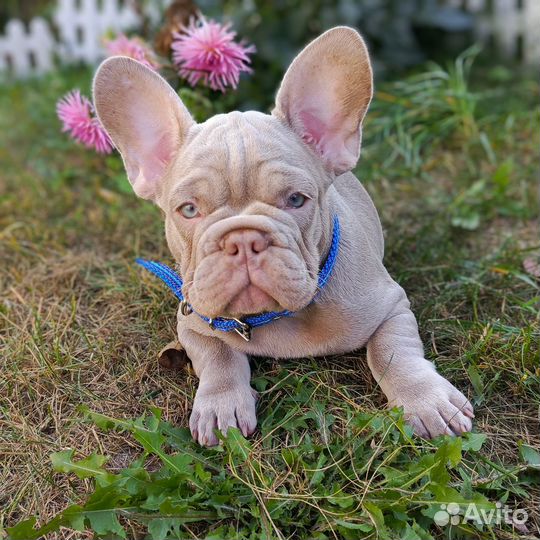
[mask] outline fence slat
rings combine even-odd
[[[54,53],[56,48],[56,44],[48,23],[43,18],[34,18],[30,23],[29,27],[32,41],[32,46],[36,61],[36,67],[35,72],[41,74],[51,70],[53,66]]]
[[[540,61],[540,0],[526,0],[524,3],[524,7],[522,15],[523,41],[523,47],[524,61],[528,64],[532,65],[534,64],[538,65]]]
[[[18,20],[11,20],[7,26],[7,36],[10,41],[12,49],[13,69],[16,75],[25,75],[29,73],[31,69],[31,66],[29,58],[26,52],[26,32],[24,24]]]
[[[27,29],[22,21],[13,18],[7,23],[4,36],[0,36],[0,69],[7,72],[11,72],[18,77],[24,77],[34,73],[44,73],[52,68],[55,43],[49,25],[42,18],[34,18]]]
[[[505,55],[512,58],[516,56],[517,46],[517,40],[520,33],[519,23],[520,21],[520,13],[516,8],[516,4],[515,0],[497,0],[494,4],[493,25],[495,30],[496,40]]]

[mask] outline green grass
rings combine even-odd
[[[2,365],[0,379],[0,538],[10,526],[13,539],[40,536],[26,520],[33,516],[52,531],[50,538],[74,538],[73,527],[90,528],[106,537],[144,538],[148,526],[151,538],[460,538],[535,538],[540,534],[539,423],[540,382],[539,281],[523,270],[523,260],[540,256],[538,232],[538,84],[518,72],[505,82],[499,70],[483,73],[474,91],[469,88],[467,54],[448,69],[435,68],[379,89],[365,127],[363,152],[357,173],[375,200],[386,232],[386,266],[409,293],[428,356],[476,405],[475,434],[465,439],[425,441],[412,437],[397,411],[384,411],[384,399],[368,371],[363,351],[340,357],[279,362],[259,358],[253,362],[254,386],[260,391],[259,430],[248,443],[235,431],[216,449],[201,449],[191,441],[186,425],[197,382],[190,370],[168,371],[157,364],[156,352],[174,337],[175,302],[168,292],[134,265],[136,255],[168,260],[159,210],[132,195],[118,157],[103,158],[73,145],[60,131],[54,112],[55,99],[75,85],[87,90],[91,73],[74,71],[0,89],[0,152],[2,197],[0,211]],[[439,528],[432,520],[441,503],[458,502],[463,511],[471,500],[488,512],[498,500],[530,513],[525,526],[463,524]]]

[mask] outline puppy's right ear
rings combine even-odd
[[[361,36],[352,28],[344,27],[337,27],[327,31],[309,44],[294,60],[286,73],[276,98],[276,105],[273,114],[289,125],[296,134],[322,158],[325,165],[337,175],[353,169],[359,159],[362,123],[372,97],[373,77],[367,48]]]
[[[98,69],[94,78],[93,89],[94,102],[98,118],[122,156],[129,180],[136,194],[145,199],[156,200],[160,192],[164,173],[185,139],[188,130],[193,125],[194,121],[178,96],[167,82],[159,75],[135,60],[125,57],[117,56],[105,60]]]

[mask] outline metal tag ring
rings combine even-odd
[[[186,300],[182,300],[180,303],[180,311],[182,315],[186,316],[192,313],[193,311],[192,307],[189,304]]]

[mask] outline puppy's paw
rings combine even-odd
[[[189,423],[192,436],[200,444],[204,446],[214,446],[218,444],[218,439],[213,430],[219,429],[225,436],[229,427],[234,427],[239,429],[246,438],[255,431],[257,423],[255,406],[257,394],[249,385],[235,385],[225,390],[221,385],[218,387],[206,386],[198,389],[195,398],[192,412]]]
[[[402,406],[408,423],[412,426],[416,434],[425,438],[433,438],[439,435],[460,435],[471,430],[474,416],[473,407],[464,395],[445,379],[436,373],[431,373],[419,382],[403,388],[400,395],[391,401],[391,406]]]

